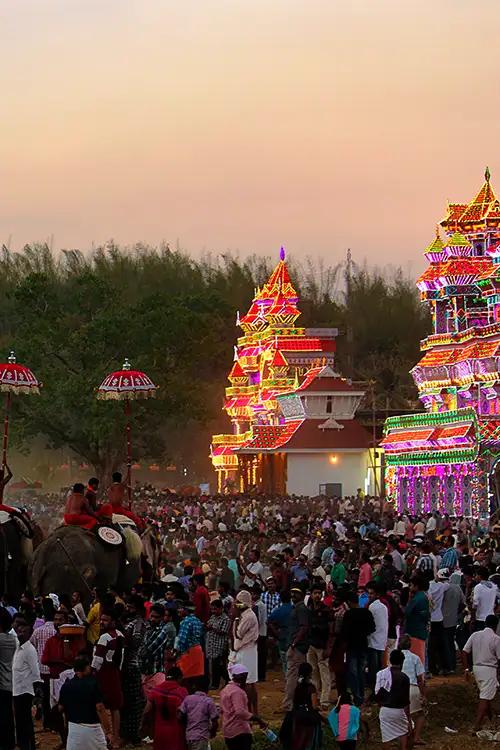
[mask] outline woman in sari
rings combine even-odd
[[[293,708],[285,717],[279,735],[282,747],[288,750],[319,750],[322,746],[322,718],[319,713],[318,698],[316,689],[311,680],[312,674],[312,666],[307,662],[300,665],[298,675],[298,681],[293,700]]]
[[[153,714],[154,736],[153,750],[187,750],[184,727],[179,720],[177,712],[184,699],[188,695],[188,691],[180,685],[183,673],[176,667],[172,667],[166,675],[164,681],[150,690],[144,714],[144,719],[151,713]]]

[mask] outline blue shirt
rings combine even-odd
[[[290,617],[294,606],[290,603],[282,603],[271,612],[268,619],[268,623],[274,623],[277,627],[279,632],[278,639],[278,645],[281,650],[286,650],[288,643],[288,629]]]
[[[297,564],[291,567],[291,571],[293,576],[296,581],[301,582],[305,580],[308,580],[309,576],[309,572],[307,567],[302,567]]]
[[[452,572],[458,567],[458,555],[456,549],[450,546],[443,555],[441,561],[440,565],[440,569],[447,568]]]

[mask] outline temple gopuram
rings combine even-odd
[[[425,251],[429,266],[417,281],[422,301],[429,306],[432,316],[432,333],[421,342],[422,357],[411,372],[426,413],[388,418],[385,427],[385,436],[381,444],[385,451],[386,467],[386,493],[399,509],[413,513],[437,510],[451,514],[478,517],[493,511],[498,505],[498,490],[500,482],[496,467],[500,456],[500,203],[493,190],[487,168],[484,185],[470,203],[450,203],[435,237]]]
[[[237,324],[243,332],[236,345],[223,407],[232,423],[232,433],[212,436],[211,457],[217,473],[219,491],[258,491],[316,496],[321,493],[336,495],[355,494],[358,489],[371,490],[373,483],[373,451],[369,434],[355,418],[355,413],[364,395],[363,391],[333,370],[337,331],[333,328],[304,328],[297,325],[299,316],[298,295],[291,281],[282,247],[278,264],[263,287],[256,290],[251,306],[244,316],[237,315]]]

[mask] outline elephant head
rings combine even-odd
[[[140,575],[139,561],[135,559],[128,560],[125,545],[113,546],[103,541],[95,534],[76,526],[61,526],[53,532],[35,551],[30,572],[32,589],[43,596],[52,592],[70,594],[74,591],[79,591],[85,600],[89,600],[91,591],[94,587],[103,588],[119,586],[125,589],[133,585]]]

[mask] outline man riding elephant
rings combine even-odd
[[[97,514],[91,509],[88,501],[84,495],[84,485],[80,483],[76,483],[73,487],[67,499],[64,515],[64,521],[65,525],[72,525],[79,526],[85,529],[89,530],[93,529],[98,522]]]
[[[112,483],[107,490],[107,498],[112,509],[112,513],[125,516],[131,519],[139,529],[143,527],[143,523],[141,519],[129,509],[125,508],[124,504],[125,490],[125,486],[122,481],[122,475],[119,471],[112,474]]]

